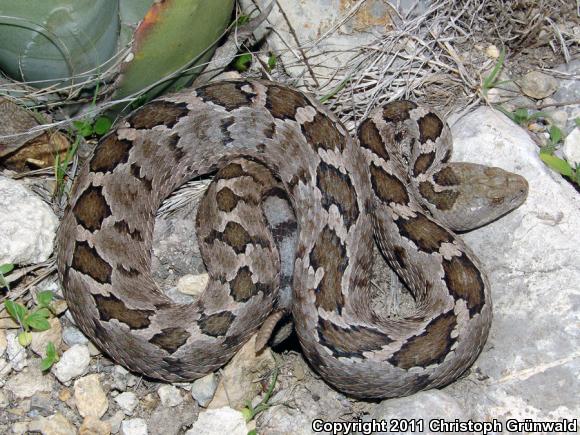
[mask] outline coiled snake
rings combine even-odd
[[[358,140],[353,140],[339,121],[312,97],[276,83],[259,80],[218,82],[160,98],[135,111],[103,139],[77,175],[58,235],[58,268],[70,310],[81,330],[118,363],[150,377],[180,382],[200,377],[224,365],[275,310],[291,310],[298,337],[307,359],[326,381],[349,395],[372,398],[400,396],[452,382],[474,362],[486,340],[492,316],[489,284],[477,258],[449,228],[460,230],[477,227],[500,216],[524,202],[528,185],[522,177],[494,168],[465,163],[448,163],[451,151],[449,127],[434,113],[409,101],[399,101],[377,109],[358,126]],[[186,305],[175,304],[159,290],[151,275],[151,246],[155,214],[163,199],[187,180],[218,171],[198,210],[197,237],[211,281],[197,303]],[[382,316],[370,303],[369,275],[372,263],[373,235],[388,262],[407,286],[417,306],[404,318]]]

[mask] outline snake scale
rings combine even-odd
[[[351,138],[342,124],[312,97],[282,85],[262,80],[222,81],[156,99],[131,114],[101,141],[77,175],[57,237],[58,270],[71,313],[83,332],[118,363],[147,376],[168,381],[186,381],[201,377],[225,364],[277,309],[291,311],[298,338],[309,363],[328,383],[351,396],[373,398],[401,396],[452,382],[474,362],[486,341],[492,317],[489,283],[477,258],[450,229],[466,230],[493,220],[521,204],[527,195],[527,183],[522,177],[494,168],[465,163],[449,163],[451,144],[449,128],[434,112],[408,101],[398,101],[377,109],[358,125],[357,139]],[[157,209],[165,198],[186,181],[207,174],[217,174],[200,204],[196,220],[197,236],[210,279],[205,291],[195,304],[176,304],[161,292],[151,276],[152,233]],[[405,317],[386,316],[370,305],[370,274],[374,239],[415,300],[415,308]]]

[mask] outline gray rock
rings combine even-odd
[[[163,385],[159,387],[158,392],[161,402],[163,406],[173,407],[178,405],[183,402],[183,397],[179,389],[172,385]]]
[[[535,99],[543,99],[555,93],[558,88],[558,82],[555,78],[540,71],[532,71],[524,75],[519,84],[523,92],[527,95]]]
[[[38,432],[44,435],[76,435],[76,429],[62,414],[57,413],[49,417],[41,417],[30,422],[29,429],[32,432]]]
[[[111,429],[111,433],[115,434],[119,432],[121,423],[125,417],[125,415],[123,411],[118,411],[114,414],[108,419],[105,421],[110,425]]]
[[[26,353],[26,349],[19,344],[17,336],[19,334],[15,331],[10,331],[6,334],[7,344],[6,352],[7,354],[7,360],[12,368],[13,369],[18,372],[25,368],[28,364],[28,361]]]
[[[37,196],[24,187],[22,183],[5,177],[0,176],[0,208],[2,212],[2,219],[0,219],[0,263],[30,264],[39,263],[47,260],[53,250],[53,242],[58,224],[58,219],[49,206]]]
[[[384,421],[391,425],[396,420],[407,420],[409,424],[408,426],[387,426],[386,431],[377,431],[372,434],[394,433],[397,434],[417,434],[424,433],[429,434],[440,433],[438,432],[430,431],[428,425],[430,420],[435,419],[442,419],[451,421],[458,419],[464,421],[469,419],[469,415],[459,404],[453,397],[439,390],[424,391],[408,397],[386,400],[380,403],[365,421],[372,419]],[[408,424],[401,422],[402,425]]]
[[[62,354],[59,361],[54,365],[53,372],[60,382],[67,384],[73,379],[85,373],[90,362],[90,355],[88,347],[84,345],[74,345]]]
[[[115,401],[121,409],[126,415],[132,415],[132,414],[139,402],[137,396],[132,392],[123,392],[115,397]]]
[[[127,387],[131,387],[135,385],[138,379],[138,377],[132,374],[127,370],[123,367],[119,365],[115,365],[112,374],[113,379],[112,388],[122,392],[122,391],[126,391]]]
[[[205,411],[200,414],[197,421],[193,425],[184,435],[211,435],[220,434],[243,435],[247,435],[248,431],[243,414],[228,407],[222,407]]]
[[[50,392],[53,387],[53,378],[49,376],[45,376],[40,369],[40,367],[35,363],[10,378],[6,383],[5,388],[6,390],[11,392],[14,396],[21,399],[31,397],[42,392]]]
[[[102,388],[98,374],[91,374],[78,379],[74,382],[74,397],[76,406],[79,413],[82,417],[92,416],[95,417],[100,418],[104,415],[108,408],[108,400]]]
[[[147,424],[145,420],[141,418],[134,418],[136,419],[122,420],[120,427],[120,435],[147,435],[148,433]]]
[[[206,407],[214,396],[218,383],[217,376],[213,373],[212,373],[194,381],[191,385],[191,394],[194,400],[196,400],[199,405],[203,407]]]
[[[576,165],[580,165],[580,128],[575,128],[569,133],[565,139],[563,150],[563,153],[566,159],[570,164],[573,168]]]
[[[45,393],[36,393],[31,397],[30,410],[29,417],[35,417],[39,415],[44,416],[48,416],[54,412],[54,402],[49,394]],[[34,415],[30,414],[34,413]]]
[[[6,351],[7,345],[7,341],[6,334],[4,329],[0,329],[0,357],[2,357],[3,356],[5,351]]]
[[[1,390],[0,391],[0,409],[2,409],[6,408],[9,404],[8,398],[5,393]]]
[[[63,329],[62,337],[65,343],[70,347],[77,345],[87,345],[89,341],[87,337],[78,329],[72,326],[68,326]]]
[[[193,424],[197,417],[198,412],[198,408],[190,402],[185,402],[175,407],[167,407],[159,406],[153,411],[147,420],[150,433],[154,434],[161,433],[165,435],[180,435],[184,433],[184,429],[189,427]]]
[[[580,334],[577,326],[580,283],[580,267],[578,261],[580,242],[580,197],[571,185],[544,165],[538,158],[538,149],[526,132],[499,113],[487,108],[480,108],[453,124],[452,130],[455,140],[454,160],[462,160],[498,166],[525,176],[529,183],[529,197],[522,207],[493,223],[463,236],[485,266],[490,279],[494,304],[494,318],[488,342],[467,380],[454,383],[444,391],[460,400],[465,408],[472,410],[473,418],[479,420],[515,418],[559,419],[580,414],[580,403],[577,399],[580,383],[577,373],[580,369]]]

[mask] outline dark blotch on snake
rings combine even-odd
[[[267,89],[267,93],[266,108],[269,110],[273,117],[284,120],[287,119],[295,119],[296,110],[301,107],[311,106],[309,102],[301,93],[287,88],[275,85],[269,85]]]
[[[399,101],[395,101],[387,104],[383,107],[383,119],[388,123],[390,122],[395,123],[402,122],[410,118],[410,111],[416,108],[418,106],[410,101],[403,100]]]
[[[407,341],[389,360],[393,365],[403,369],[409,369],[416,366],[425,367],[434,364],[441,364],[457,339],[450,337],[457,323],[457,319],[452,310],[442,314],[431,321],[426,327],[424,332],[418,335],[411,337]]]
[[[80,272],[89,276],[96,281],[102,284],[111,283],[111,279],[112,267],[107,262],[103,260],[94,248],[90,247],[87,242],[82,242],[76,241],[75,248],[72,260],[72,268]]]
[[[133,145],[131,141],[124,139],[123,140],[119,139],[115,131],[104,138],[99,144],[95,150],[94,154],[90,161],[90,169],[94,172],[111,172],[119,165],[127,162],[130,151]]]
[[[442,243],[446,242],[451,243],[454,239],[453,235],[444,228],[440,226],[422,214],[417,212],[416,217],[412,217],[408,219],[398,218],[395,222],[399,229],[402,236],[414,242],[418,249],[424,252],[431,253],[438,251]]]
[[[455,299],[461,299],[465,300],[471,317],[480,312],[485,303],[485,295],[484,291],[485,287],[482,276],[477,268],[464,252],[460,257],[453,257],[449,260],[443,258],[444,279],[450,291]]]
[[[162,329],[160,333],[154,335],[149,341],[151,343],[165,350],[170,354],[174,353],[177,350],[187,341],[191,334],[184,329],[179,327],[168,328]]]
[[[351,327],[346,328],[336,325],[330,321],[319,317],[317,329],[321,344],[331,350],[334,356],[339,357],[362,357],[364,352],[380,350],[384,346],[394,341],[388,335],[369,327],[352,325]]]
[[[129,124],[136,129],[150,129],[156,126],[161,125],[171,128],[183,117],[187,115],[189,111],[186,103],[176,103],[162,100],[158,100],[147,104],[132,114],[128,119]]]
[[[248,84],[243,82],[231,82],[227,83],[221,83],[211,84],[201,87],[196,90],[197,95],[204,101],[213,103],[224,108],[229,111],[250,105],[254,94],[245,92],[241,88]]]
[[[136,229],[131,230],[128,224],[125,220],[121,220],[114,223],[113,228],[121,235],[127,235],[133,240],[140,242],[144,240],[140,231]]]
[[[359,127],[358,131],[358,135],[361,147],[366,148],[386,161],[390,158],[379,132],[379,131],[374,122],[370,119],[366,119]]]
[[[88,230],[91,231],[99,230],[104,220],[111,215],[111,210],[102,191],[102,187],[91,185],[83,192],[76,202],[73,208],[73,213],[79,224]]]
[[[413,175],[416,177],[426,172],[430,168],[433,163],[435,159],[435,152],[429,152],[424,154],[420,154],[415,161],[413,168]]]
[[[459,192],[452,190],[443,190],[439,192],[435,191],[432,183],[425,181],[419,183],[419,191],[424,198],[429,202],[435,206],[439,210],[450,210],[455,203],[459,195]]]
[[[135,163],[133,163],[132,165],[131,163],[130,171],[133,176],[140,181],[144,189],[151,193],[152,190],[152,181],[148,178],[144,176],[141,176],[141,167]]]
[[[395,176],[389,174],[381,168],[373,163],[371,163],[369,168],[371,177],[371,182],[373,190],[379,199],[384,203],[388,205],[392,202],[396,204],[406,205],[409,201],[409,197],[406,186]]]
[[[324,274],[318,286],[315,291],[316,295],[316,306],[324,309],[330,312],[334,311],[340,314],[344,303],[344,299],[341,289],[341,283],[343,274],[348,264],[348,259],[345,246],[336,233],[327,226],[321,232],[310,254],[310,264],[313,268],[315,273],[319,268],[323,268]]]
[[[308,121],[304,122],[301,128],[303,133],[306,138],[308,143],[312,145],[313,149],[317,151],[321,148],[328,150],[344,150],[345,138],[338,130],[334,122],[330,120],[327,116],[319,112],[317,112],[312,121]]]
[[[209,335],[215,337],[224,336],[235,319],[236,317],[234,314],[228,311],[224,311],[216,314],[208,315],[202,314],[200,318],[197,322],[201,330],[204,334]]]
[[[317,184],[322,194],[322,206],[328,211],[333,203],[337,207],[344,219],[345,226],[348,230],[357,219],[359,215],[359,210],[357,202],[357,195],[349,176],[340,172],[338,169],[321,161],[317,169]]]
[[[236,207],[238,203],[241,198],[237,195],[230,189],[228,187],[224,187],[218,191],[215,196],[218,209],[224,212],[231,212]]]
[[[229,282],[230,290],[230,294],[236,302],[245,302],[247,301],[260,292],[269,293],[269,290],[267,286],[259,283],[253,283],[252,278],[252,273],[247,265],[239,268],[235,278]]]
[[[419,141],[424,144],[430,139],[433,143],[439,138],[442,132],[444,125],[439,117],[433,113],[428,113],[418,120],[420,136]]]
[[[98,295],[93,295],[99,314],[100,319],[104,321],[109,321],[115,319],[130,326],[133,329],[142,329],[147,327],[151,324],[149,317],[153,315],[155,311],[151,310],[131,309],[125,305],[125,303],[113,295],[105,296],[97,294]]]

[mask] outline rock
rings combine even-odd
[[[13,369],[18,372],[28,365],[28,362],[26,354],[26,349],[19,344],[17,336],[19,334],[15,331],[11,331],[6,334],[7,342],[7,346],[6,350],[7,354],[7,359]]]
[[[0,357],[2,357],[7,348],[7,341],[6,334],[4,329],[0,329]]]
[[[205,272],[204,274],[194,275],[189,274],[181,277],[177,283],[177,290],[182,293],[194,296],[199,296],[204,290],[206,286],[209,279],[209,275]]]
[[[29,416],[33,417],[37,417],[38,415],[45,416],[51,415],[55,411],[53,406],[55,403],[51,398],[50,394],[46,393],[37,393],[32,396],[30,406],[30,410]],[[35,414],[31,416],[30,414]]]
[[[565,139],[563,149],[563,153],[566,159],[570,164],[573,168],[576,165],[580,165],[580,128],[577,127],[572,130]]]
[[[142,408],[147,411],[151,411],[158,407],[160,400],[158,394],[149,393],[142,398],[141,403]]]
[[[76,406],[81,417],[92,416],[99,418],[104,415],[108,408],[108,400],[101,386],[99,376],[98,374],[91,374],[76,380],[74,384],[74,395]]]
[[[519,209],[480,229],[462,236],[480,259],[488,272],[494,301],[494,317],[488,342],[467,379],[452,384],[444,391],[459,400],[465,409],[470,409],[474,420],[503,419],[507,418],[558,419],[580,414],[580,403],[577,399],[580,388],[578,351],[580,339],[575,302],[580,286],[580,266],[578,262],[580,242],[580,197],[570,184],[548,168],[539,160],[537,147],[526,132],[499,113],[487,108],[480,108],[460,119],[452,127],[455,143],[454,160],[482,163],[503,168],[524,175],[529,183],[529,198]]]
[[[21,421],[13,424],[11,433],[14,435],[25,435],[30,432],[29,431],[30,422],[26,421]]]
[[[0,387],[4,386],[9,374],[12,372],[12,366],[7,361],[2,358],[0,358]]]
[[[174,302],[180,304],[188,304],[194,302],[194,298],[192,296],[179,292],[177,288],[176,287],[172,287],[168,289],[163,292]]]
[[[29,428],[30,432],[38,432],[44,435],[76,435],[76,429],[61,413],[57,413],[49,417],[42,417],[31,422],[30,423]]]
[[[97,356],[101,354],[101,352],[93,343],[89,341],[87,346],[89,350],[89,353],[91,357]]]
[[[109,435],[111,432],[111,424],[108,422],[99,420],[97,417],[91,416],[86,416],[83,422],[79,429],[79,435]]]
[[[144,419],[140,418],[134,418],[136,419],[122,420],[120,427],[120,435],[147,435],[148,433],[147,425]]]
[[[137,396],[132,392],[123,392],[115,397],[115,401],[122,410],[126,415],[131,415],[139,402]]]
[[[55,317],[48,320],[50,327],[48,330],[44,331],[32,332],[32,342],[30,346],[32,351],[43,358],[46,357],[46,348],[49,342],[52,342],[58,350],[62,343],[62,327],[59,319]]]
[[[464,421],[470,418],[465,411],[454,398],[443,392],[438,390],[430,390],[417,393],[408,397],[386,400],[379,404],[366,420],[375,419],[389,422],[395,420],[406,420],[410,422],[415,421],[419,422],[424,426],[410,426],[400,431],[384,432],[373,432],[373,434],[393,433],[406,434],[419,434],[424,433],[431,434],[435,433],[428,430],[428,422],[433,419],[443,419],[451,422],[457,418]]]
[[[9,404],[9,402],[7,397],[5,393],[1,390],[0,391],[0,409],[2,409],[6,408]]]
[[[115,365],[113,369],[112,374],[113,379],[112,388],[113,388],[119,391],[126,391],[127,387],[131,387],[135,385],[138,379],[138,378],[123,367],[119,365]]]
[[[49,206],[38,197],[23,186],[20,182],[0,176],[0,208],[2,212],[2,218],[0,222],[0,263],[29,264],[39,263],[48,259],[53,250],[53,242],[58,224],[58,219]]]
[[[121,411],[117,411],[116,413],[107,420],[106,421],[111,427],[111,433],[115,434],[119,432],[120,427],[121,423],[125,417],[125,414]]]
[[[88,339],[80,330],[73,326],[68,326],[63,329],[62,338],[66,344],[70,347],[77,345],[87,345],[89,341]]]
[[[485,54],[490,58],[494,59],[498,59],[500,55],[500,51],[497,46],[493,45],[489,45],[485,50]]]
[[[555,93],[558,88],[558,81],[553,77],[539,71],[531,71],[522,78],[519,84],[524,94],[535,99],[543,99]]]
[[[153,434],[174,435],[180,435],[184,433],[184,428],[189,428],[195,421],[199,412],[198,408],[189,400],[176,407],[165,407],[161,406],[153,411],[147,420],[149,432]]]
[[[227,405],[238,409],[244,407],[247,401],[251,401],[260,391],[261,387],[257,379],[267,378],[276,364],[269,348],[257,355],[255,352],[255,334],[240,350],[224,368],[219,384],[213,399],[208,406],[210,408],[220,408]]]
[[[243,435],[247,435],[248,431],[243,414],[240,412],[228,407],[207,410],[199,414],[198,420],[193,425],[184,435],[211,435],[220,434]]]
[[[191,385],[191,394],[194,400],[196,400],[199,405],[203,407],[206,407],[213,397],[215,393],[218,384],[218,380],[215,374],[212,373],[194,381]]]
[[[72,379],[82,375],[87,369],[90,362],[90,354],[87,346],[83,345],[74,345],[62,354],[59,361],[54,365],[53,372],[60,382],[66,384]]]
[[[176,406],[183,402],[183,398],[181,394],[180,390],[172,385],[163,385],[159,387],[158,392],[162,405],[171,407]]]
[[[53,385],[53,378],[48,375],[44,375],[36,363],[11,377],[6,383],[5,389],[11,392],[15,397],[20,399],[32,397],[35,394],[43,392],[51,392]]]

